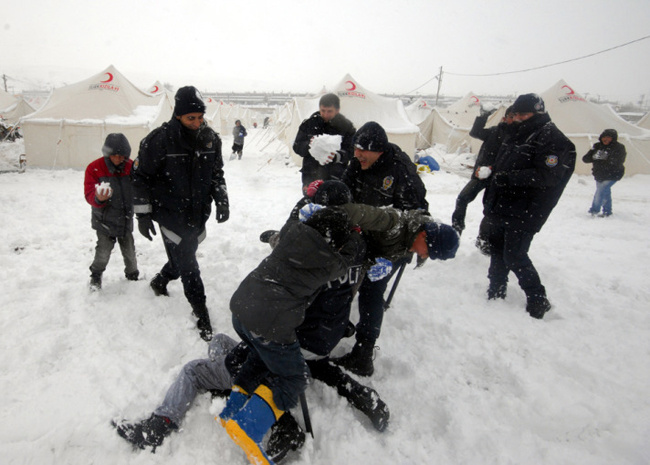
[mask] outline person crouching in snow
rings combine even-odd
[[[118,241],[124,261],[126,279],[134,281],[139,277],[133,234],[133,192],[130,174],[133,163],[130,159],[131,147],[126,137],[120,133],[113,133],[108,135],[102,148],[103,157],[96,159],[86,167],[84,182],[84,192],[86,200],[92,207],[91,224],[97,235],[97,242],[94,259],[90,267],[90,290],[95,291],[101,289],[102,275],[106,268],[114,245]]]
[[[295,330],[303,321],[306,309],[316,297],[321,287],[328,282],[341,276],[349,269],[363,241],[359,234],[350,230],[347,216],[342,212],[327,210],[315,213],[305,221],[288,221],[280,232],[279,242],[270,254],[243,281],[233,295],[230,302],[234,329],[251,350],[235,379],[231,394],[218,418],[230,437],[243,449],[251,463],[272,463],[261,445],[264,435],[286,411],[296,406],[307,385],[310,373],[300,349]]]

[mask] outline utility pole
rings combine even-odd
[[[7,92],[8,92],[7,89],[7,78],[6,74],[3,74],[4,87],[4,91]]]
[[[442,82],[442,74],[443,76],[442,65],[439,70],[439,75],[435,78],[438,80],[438,84],[436,96],[435,106],[439,105],[438,104],[439,95]]]

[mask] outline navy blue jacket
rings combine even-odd
[[[506,139],[501,146],[494,165],[490,183],[484,196],[484,214],[504,223],[510,228],[536,232],[540,230],[558,201],[574,170],[576,154],[574,144],[552,123],[548,114],[539,114],[526,121],[516,124],[516,131],[512,137]]]
[[[228,197],[224,175],[221,148],[221,138],[204,123],[193,137],[176,118],[172,117],[170,121],[153,131],[141,141],[138,158],[134,161],[133,174],[135,196],[134,201],[134,210],[136,214],[151,213],[154,220],[164,227],[180,235],[187,231],[201,231],[211,214],[211,201],[228,206]]]

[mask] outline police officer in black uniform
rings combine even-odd
[[[508,275],[513,270],[527,297],[526,309],[531,317],[541,319],[551,306],[539,276],[528,254],[534,235],[539,232],[558,201],[574,170],[576,154],[574,145],[555,125],[546,111],[543,100],[536,94],[525,94],[518,97],[512,107],[515,119],[516,130],[512,136],[504,141],[497,156],[491,180],[484,196],[484,217],[480,226],[477,246],[485,253],[490,255],[488,299],[506,298]]]
[[[212,331],[205,293],[196,256],[198,245],[206,236],[205,225],[210,216],[212,202],[216,203],[216,218],[219,224],[229,219],[229,203],[223,169],[221,138],[204,122],[205,105],[198,90],[190,85],[179,89],[176,94],[174,114],[170,121],[150,133],[140,144],[139,155],[134,164],[133,176],[135,197],[134,206],[140,233],[151,241],[151,234],[156,234],[153,221],[159,222],[168,261],[150,283],[155,295],[168,295],[167,285],[170,280],[181,278],[185,295],[198,319],[197,325],[202,339],[209,341],[212,336]]]

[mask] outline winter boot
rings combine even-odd
[[[173,431],[178,429],[177,425],[172,422],[169,418],[152,414],[150,418],[134,424],[124,423],[119,424],[113,423],[113,425],[116,429],[118,434],[127,441],[141,449],[148,447],[152,447],[152,453],[155,453],[156,447],[160,446],[165,438]]]
[[[487,296],[488,300],[505,299],[507,294],[507,284],[496,284],[490,283],[487,292]]]
[[[374,343],[368,342],[357,341],[351,352],[337,359],[333,359],[332,362],[359,376],[371,376],[374,371],[373,357],[374,347]]]
[[[139,277],[139,271],[135,270],[137,271],[130,273],[125,273],[125,276],[127,280],[132,281],[137,281]]]
[[[229,396],[226,402],[226,405],[217,418],[223,427],[226,427],[226,422],[232,418],[236,414],[240,411],[247,401],[249,397],[248,393],[244,389],[237,385],[233,385]]]
[[[390,417],[390,413],[388,407],[382,400],[377,392],[371,388],[363,385],[346,375],[346,379],[337,385],[337,390],[340,395],[348,399],[351,404],[369,418],[376,429],[381,432],[386,429]]]
[[[163,296],[168,296],[167,285],[170,279],[165,278],[158,272],[151,281],[150,286],[154,292],[156,296],[165,295]]]
[[[213,333],[208,310],[204,302],[201,304],[192,304],[193,313],[198,319],[197,323],[197,327],[200,333],[200,337],[208,343],[212,338]]]
[[[274,402],[271,390],[263,384],[257,388],[255,392],[242,408],[230,419],[226,421],[225,429],[233,441],[243,449],[250,463],[257,465],[266,465],[275,463],[268,456],[262,446],[263,437],[277,420],[283,415],[284,411],[278,409]]]
[[[533,295],[527,297],[527,301],[526,310],[530,315],[532,317],[538,319],[542,319],[545,313],[549,311],[552,307],[546,296],[540,295]]]
[[[272,427],[266,447],[266,454],[272,461],[277,463],[283,459],[290,450],[295,451],[302,447],[305,441],[305,434],[300,426],[290,412],[286,412]]]
[[[102,274],[100,273],[92,273],[90,277],[90,279],[89,288],[91,292],[95,292],[101,290],[102,284]]]

